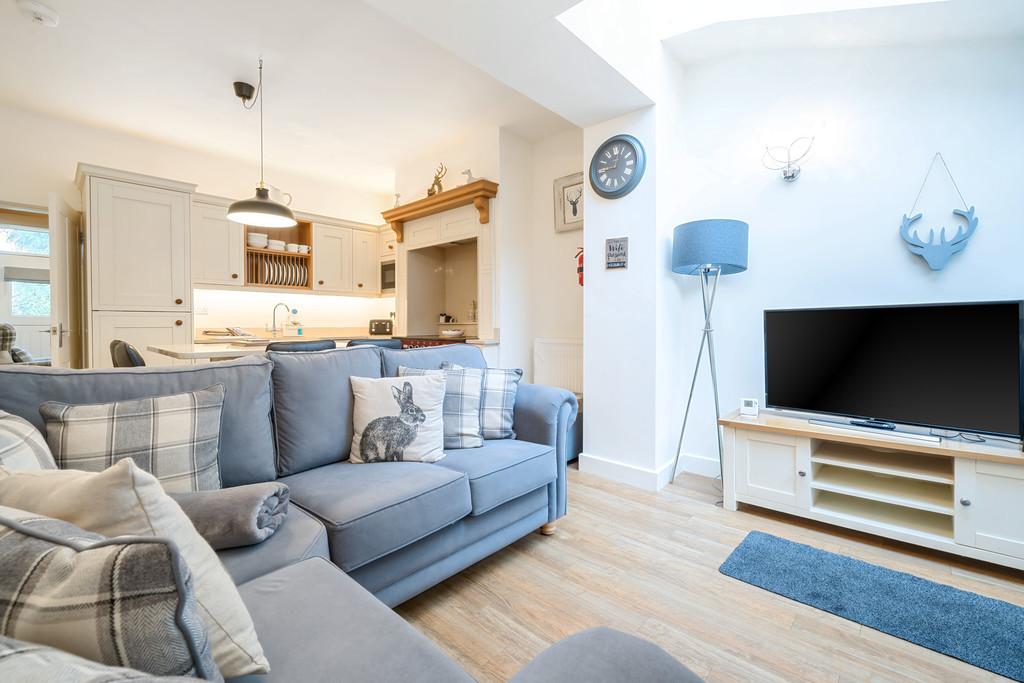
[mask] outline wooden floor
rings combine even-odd
[[[719,574],[717,568],[748,532],[755,529],[1024,606],[1024,574],[751,508],[729,513],[713,504],[719,497],[711,480],[685,474],[661,493],[644,492],[578,472],[573,465],[569,474],[569,513],[554,536],[531,535],[399,607],[398,612],[450,654],[481,682],[504,681],[546,646],[581,629],[604,624],[655,641],[708,681],[909,681],[995,681],[1004,678]]]

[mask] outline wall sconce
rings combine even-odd
[[[766,147],[762,159],[763,165],[770,170],[781,171],[783,179],[787,182],[793,182],[799,177],[801,169],[798,163],[808,155],[814,143],[815,137],[800,137],[795,140],[787,147]]]

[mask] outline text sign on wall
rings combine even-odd
[[[625,269],[628,265],[628,237],[606,239],[606,269]]]

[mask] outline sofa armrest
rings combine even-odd
[[[553,486],[554,494],[549,500],[549,523],[566,514],[566,462],[570,431],[577,417],[578,405],[576,397],[573,393],[563,389],[542,385],[521,383],[518,388],[514,409],[513,427],[517,439],[552,446],[556,451],[557,479]]]

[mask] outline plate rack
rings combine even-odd
[[[313,275],[312,270],[312,253],[302,254],[248,246],[247,235],[251,232],[267,234],[271,239],[277,239],[290,243],[312,245],[312,223],[300,222],[292,228],[278,229],[258,228],[246,225],[245,270],[245,287],[304,290],[312,290]]]

